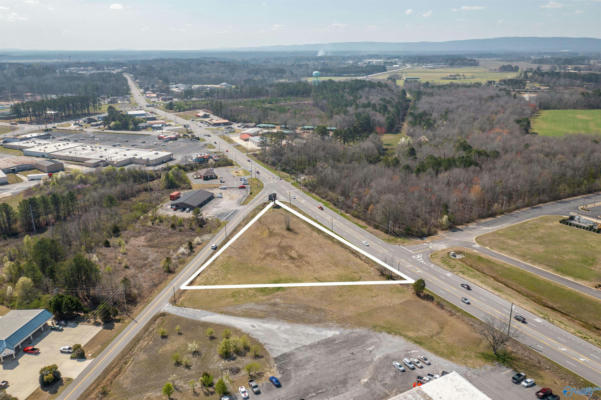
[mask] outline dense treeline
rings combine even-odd
[[[98,109],[99,103],[98,98],[94,96],[66,96],[57,98],[35,101],[30,101],[19,103],[11,104],[11,113],[17,118],[27,118],[31,121],[47,121],[62,120],[90,114]]]
[[[601,189],[601,172],[598,167],[601,160],[601,143],[589,137],[550,138],[527,134],[522,122],[535,111],[522,99],[488,87],[474,88],[437,87],[413,92],[416,101],[409,113],[408,139],[402,140],[394,155],[385,153],[378,137],[373,135],[364,140],[344,144],[334,136],[314,137],[302,144],[274,142],[259,155],[263,160],[292,174],[303,176],[305,185],[343,209],[385,231],[398,235],[429,235],[441,229],[534,204]]]
[[[109,106],[107,110],[107,116],[103,120],[104,126],[111,130],[125,130],[134,131],[139,129],[139,125],[143,122],[142,120],[134,117],[124,112],[117,110],[114,106]]]
[[[536,100],[537,104],[540,109],[601,109],[601,89],[597,89],[590,91],[577,90],[566,90],[550,92],[543,92],[537,95]]]
[[[567,57],[548,57],[536,58],[531,61],[533,64],[550,65],[586,65],[590,63],[591,59],[587,56],[571,56]]]
[[[601,73],[595,72],[576,72],[554,71],[544,71],[540,69],[523,71],[520,75],[522,79],[552,87],[578,87],[601,88]]]
[[[67,68],[78,64],[61,64],[47,63],[37,64],[5,63],[0,65],[0,100],[24,100],[26,92],[45,98],[52,96],[78,95],[95,97],[108,96],[123,96],[129,93],[127,82],[120,73],[100,72],[85,74],[67,71]],[[84,64],[87,66],[103,68],[102,64]]]

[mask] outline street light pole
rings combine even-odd
[[[515,304],[511,303],[509,319],[507,334],[509,337],[510,335],[510,331],[512,319],[513,309],[514,309],[514,305]]]

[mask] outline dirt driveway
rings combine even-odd
[[[36,355],[25,354],[20,352],[15,360],[5,361],[0,372],[0,380],[7,380],[9,384],[8,393],[20,399],[26,399],[38,386],[38,380],[39,370],[47,365],[56,364],[63,377],[75,378],[90,362],[90,360],[79,361],[70,359],[70,355],[60,353],[60,347],[78,343],[84,345],[98,333],[102,327],[86,324],[73,324],[68,326],[61,332],[47,330],[34,338],[32,345],[40,349],[40,353]]]

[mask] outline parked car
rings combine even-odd
[[[418,357],[424,364],[429,365],[431,365],[431,363],[427,357],[423,355],[421,355]]]
[[[517,314],[514,317],[514,319],[520,322],[525,324],[526,323],[526,318],[524,316]]]
[[[465,297],[463,297],[461,298],[461,302],[462,302],[469,305],[470,304],[471,304],[469,299]]]
[[[53,325],[55,324],[51,325],[50,324],[50,329],[54,331],[63,331],[63,327],[59,325]]]
[[[402,360],[405,365],[411,370],[415,370],[415,365],[407,358],[405,358]]]
[[[220,190],[224,190],[227,189],[227,186],[220,186],[219,188]]]
[[[23,349],[23,350],[25,353],[32,354],[38,354],[40,353],[39,349],[33,346],[28,346]]]
[[[395,368],[402,372],[405,372],[405,369],[402,364],[397,361],[393,361],[393,363],[392,363]]]
[[[516,373],[512,378],[512,382],[515,384],[519,384],[526,379],[526,374],[522,373]]]
[[[552,389],[548,388],[541,388],[540,390],[536,392],[536,397],[540,399],[544,399],[548,397],[547,396],[553,395]]]
[[[524,387],[527,388],[531,387],[535,385],[535,381],[533,379],[529,378],[527,378],[520,384]]]
[[[461,287],[467,290],[471,290],[471,288],[469,284],[463,283],[459,285],[461,286]]]
[[[415,358],[411,358],[410,360],[414,365],[420,369],[424,368],[423,367],[423,366],[419,360]]]
[[[259,387],[257,383],[253,380],[249,380],[248,382],[249,386],[254,394],[260,394],[261,392]]]
[[[239,392],[243,400],[244,399],[249,399],[249,394],[247,390],[244,386],[240,386],[238,389]]]
[[[4,380],[0,381],[0,389],[4,389],[8,388],[9,384],[8,381]]]
[[[281,383],[278,378],[274,376],[270,376],[269,379],[269,380],[275,387],[279,388],[281,387]]]
[[[73,348],[70,346],[64,346],[60,348],[60,352],[69,354],[73,352]]]
[[[217,250],[218,246],[216,244],[212,244],[211,246],[211,250]]]
[[[362,241],[362,244],[365,246],[369,247],[369,243],[366,241]]]
[[[246,189],[246,186],[245,185],[241,185],[237,188],[242,189]]]
[[[319,204],[318,209],[323,211],[324,209],[322,205],[320,205]]]

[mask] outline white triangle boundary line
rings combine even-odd
[[[349,242],[333,232],[277,200],[275,202],[271,202],[262,210],[213,255],[190,277],[179,288],[184,290],[236,289],[261,288],[315,287],[340,286],[380,285],[413,284],[414,280],[401,272],[396,270],[384,262]],[[241,236],[275,204],[332,237],[346,246],[350,248],[390,271],[394,274],[404,279],[402,280],[370,281],[330,282],[312,282],[290,283],[264,284],[247,284],[225,285],[189,285],[192,281],[220,256],[225,250]]]

